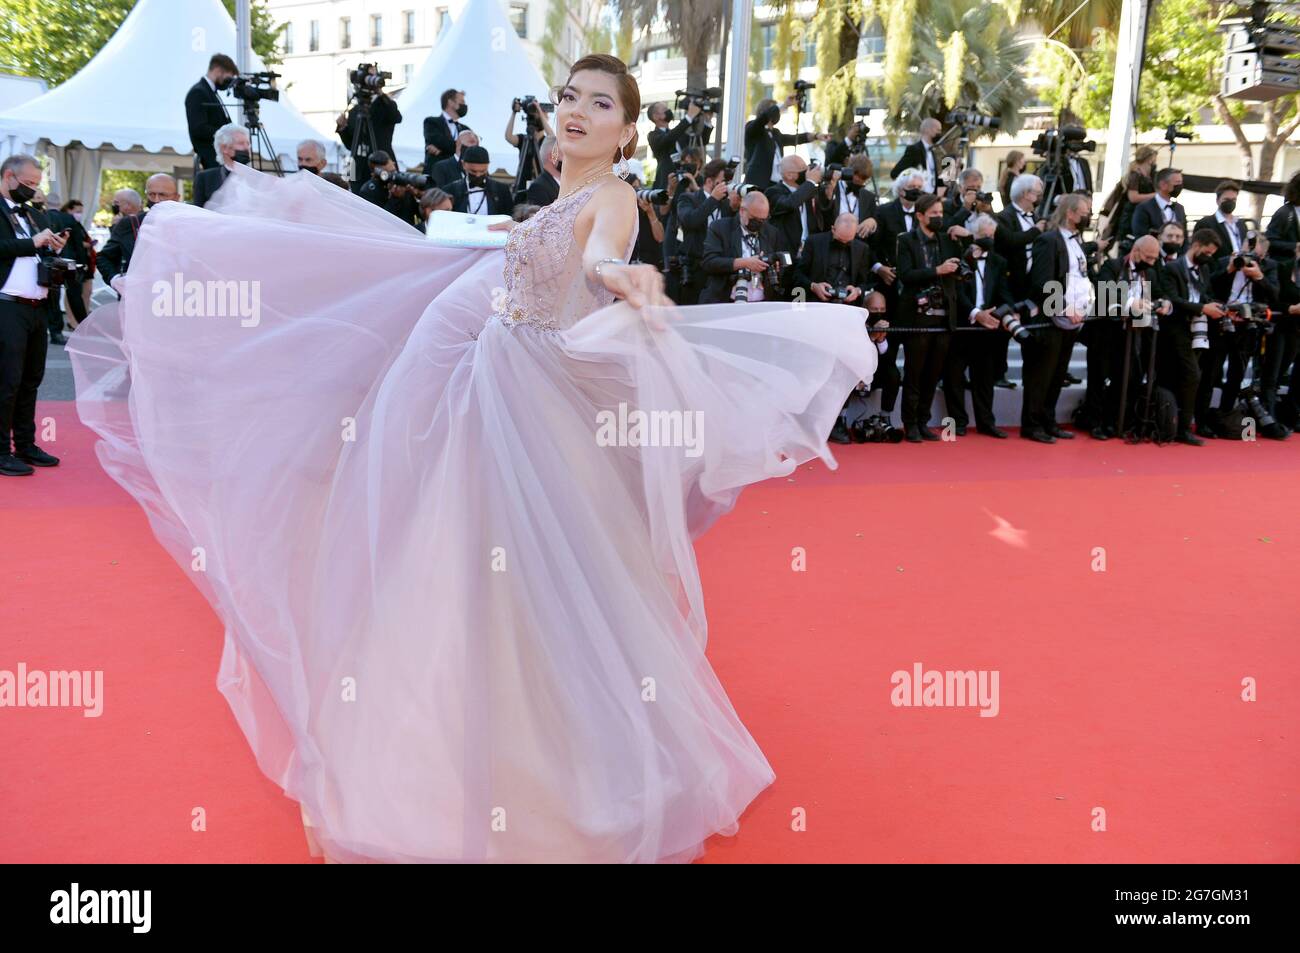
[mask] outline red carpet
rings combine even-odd
[[[1300,559],[1300,441],[1132,447],[1083,439],[1051,446],[970,436],[951,444],[836,447],[840,470],[805,464],[794,478],[753,487],[699,545],[711,627],[710,657],[735,706],[774,766],[778,781],[749,808],[736,838],[714,838],[703,862],[1300,862],[1300,694],[1300,588],[1294,582]],[[260,774],[215,683],[222,631],[204,600],[153,540],[142,511],[103,474],[71,404],[54,402],[38,409],[57,420],[59,468],[0,482],[0,580],[6,599],[0,669],[104,670],[106,702],[99,719],[66,709],[1,708],[0,862],[310,862],[297,807]],[[890,676],[919,662],[928,670],[989,670],[999,674],[999,713],[981,718],[975,708],[893,707]],[[1244,678],[1256,680],[1258,701],[1241,700]],[[791,571],[794,547],[806,552],[806,572]],[[1106,572],[1093,572],[1094,547],[1105,549]],[[1106,831],[1092,830],[1096,808],[1104,810]],[[994,537],[995,515],[1015,528]],[[207,830],[191,829],[200,810]]]

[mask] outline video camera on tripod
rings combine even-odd
[[[529,131],[535,131],[543,128],[540,112],[551,114],[555,111],[555,103],[539,100],[535,95],[529,94],[524,96],[515,98],[512,102],[512,109],[516,112],[524,112]]]
[[[953,110],[948,113],[945,120],[946,124],[966,127],[971,126],[993,129],[1000,129],[1003,120],[999,117],[984,114],[971,110]]]
[[[264,71],[247,74],[242,74],[234,78],[230,87],[231,94],[241,100],[246,111],[262,101],[279,101],[279,90],[274,87],[274,82],[281,74],[271,71]]]
[[[352,96],[360,103],[368,103],[377,95],[383,91],[386,81],[392,78],[392,73],[379,70],[377,63],[361,63],[357,68],[349,71],[348,76],[349,81],[353,88]]]
[[[1191,119],[1186,117],[1171,123],[1167,126],[1164,135],[1165,141],[1172,146],[1176,139],[1192,140],[1193,136],[1192,132],[1179,128],[1185,126],[1191,126]]]
[[[680,89],[675,91],[676,100],[675,108],[683,112],[692,104],[698,105],[702,114],[715,114],[722,104],[723,93],[721,87],[708,87],[701,91],[689,89]]]
[[[374,176],[382,182],[392,186],[409,186],[423,192],[433,186],[432,177],[417,173],[379,169],[374,171]]]

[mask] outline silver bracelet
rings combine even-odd
[[[611,257],[601,259],[594,265],[593,274],[598,281],[603,280],[601,274],[601,265],[607,263],[620,264],[618,265],[627,264],[621,259]]]

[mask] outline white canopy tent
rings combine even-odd
[[[463,89],[469,110],[464,121],[477,132],[490,157],[491,169],[503,168],[513,174],[518,162],[518,152],[507,143],[503,135],[513,99],[531,94],[546,103],[549,85],[533,65],[526,50],[498,0],[468,0],[460,14],[441,37],[397,100],[403,119],[395,131],[393,141],[397,161],[405,168],[425,161],[423,119],[441,114],[440,95],[446,89]],[[516,118],[515,132],[526,130],[523,115]]]
[[[189,87],[206,73],[210,57],[218,52],[236,55],[235,26],[220,0],[139,0],[116,33],[77,74],[48,93],[0,113],[0,151],[47,152],[53,159],[57,195],[63,199],[78,198],[90,209],[97,208],[100,173],[104,167],[154,171],[189,170],[192,154],[183,102]],[[280,157],[294,157],[298,141],[321,136],[283,96],[279,102],[262,102],[260,118]],[[239,117],[235,101],[225,94],[231,117]],[[265,69],[259,58],[253,57],[252,70]]]

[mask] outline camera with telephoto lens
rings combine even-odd
[[[539,101],[535,95],[530,94],[522,97],[515,98],[512,103],[512,109],[524,113],[529,128],[535,130],[543,128],[541,113],[553,114],[556,104],[545,101]]]
[[[742,183],[733,184],[728,183],[728,190],[742,197],[753,191],[762,191],[761,186],[751,183]]]
[[[792,257],[787,251],[769,253],[761,251],[757,256],[769,266],[761,274],[765,297],[771,300],[776,298],[781,292],[781,287],[784,270],[792,265]]]
[[[816,88],[816,84],[800,79],[796,79],[793,85],[796,98],[796,106],[800,112],[804,112],[808,111],[807,102],[807,91]]]
[[[1015,340],[1022,343],[1030,339],[1031,335],[1028,329],[1023,328],[1022,320],[1031,320],[1039,314],[1038,308],[1032,300],[1026,299],[1014,303],[1001,305],[994,310],[994,317],[1001,322],[1004,329],[1010,333]]]
[[[946,299],[941,285],[936,284],[931,286],[921,289],[917,296],[917,306],[918,310],[930,315],[947,315]]]
[[[55,255],[42,255],[38,255],[37,266],[37,285],[46,288],[57,288],[62,287],[70,275],[78,271],[80,267],[79,263],[72,259],[65,258]]]
[[[386,81],[392,78],[393,73],[379,71],[377,63],[362,63],[355,69],[349,71],[348,78],[353,88],[353,94],[359,100],[368,101],[383,90]]]
[[[1191,341],[1191,349],[1196,350],[1204,350],[1209,348],[1208,330],[1209,320],[1205,314],[1198,314],[1191,317],[1190,321]]]
[[[1001,128],[1002,120],[998,117],[983,114],[970,110],[955,110],[948,113],[946,123],[950,125],[973,126],[995,129]]]
[[[636,190],[636,195],[639,200],[646,201],[653,205],[661,205],[667,202],[669,197],[666,189],[660,189],[645,188]]]
[[[263,71],[254,73],[242,74],[234,78],[230,88],[233,95],[247,104],[259,102],[265,100],[274,102],[279,100],[279,90],[274,88],[273,83],[281,74],[270,71]]]
[[[1085,140],[1086,131],[1083,127],[1071,126],[1064,126],[1059,128],[1050,128],[1039,135],[1030,146],[1034,154],[1047,158],[1058,158],[1064,152],[1090,152],[1096,149],[1096,140]]]
[[[433,181],[429,176],[418,173],[395,171],[381,170],[376,170],[375,175],[380,181],[392,186],[410,186],[423,191],[432,187]]]
[[[884,414],[874,414],[855,422],[851,427],[851,435],[855,442],[864,443],[897,443],[902,441],[904,436],[903,432],[893,426],[888,416]]]
[[[676,108],[684,112],[690,105],[695,104],[699,106],[701,113],[708,114],[715,114],[722,104],[723,94],[721,87],[710,87],[701,91],[688,89],[680,89],[675,91],[676,101]]]
[[[1272,321],[1272,311],[1266,306],[1254,302],[1240,301],[1230,303],[1225,306],[1227,313],[1220,321],[1220,330],[1230,333],[1235,332],[1235,323],[1241,323],[1263,327],[1265,333],[1271,333],[1273,329]]]

